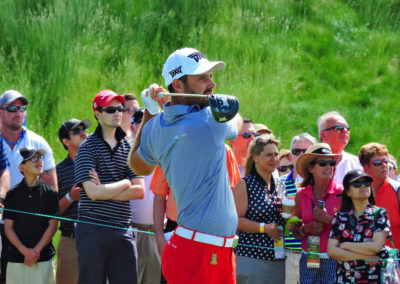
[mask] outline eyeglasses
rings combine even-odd
[[[298,156],[306,152],[307,149],[295,148],[291,150],[291,153],[294,155]]]
[[[40,161],[44,160],[44,156],[42,155],[38,155],[40,156],[33,157],[30,159],[33,163],[34,162],[41,160]]]
[[[136,111],[136,109],[132,108],[127,108],[122,110],[124,111],[122,112],[127,112],[128,110],[129,114],[134,115]]]
[[[260,134],[256,132],[252,133],[248,132],[245,132],[239,135],[246,139],[248,139],[253,135],[255,137],[259,136]]]
[[[316,160],[315,163],[317,163],[319,166],[324,167],[329,164],[332,168],[333,167],[336,165],[336,161],[334,160]]]
[[[281,172],[286,172],[289,168],[289,170],[293,170],[294,169],[294,165],[288,165],[286,166],[282,166],[278,167],[278,171]]]
[[[382,165],[383,164],[388,164],[389,160],[388,158],[382,158],[384,159],[379,159],[371,161],[370,162],[373,166],[377,167]]]
[[[77,127],[79,128],[75,128],[70,131],[72,133],[70,134],[77,135],[78,135],[82,133],[82,132],[87,133],[88,133],[88,129],[87,128],[83,128]]]
[[[123,111],[123,107],[121,106],[117,106],[119,107],[110,107],[104,108],[100,107],[99,106],[98,111],[102,112],[105,111],[107,113],[112,114],[118,111],[118,112],[122,112]]]
[[[23,106],[14,106],[2,107],[1,109],[7,110],[7,112],[13,113],[18,111],[19,110],[21,111],[19,112],[24,112],[26,111],[26,107],[25,105]]]
[[[350,126],[348,125],[335,125],[331,127],[324,130],[323,129],[324,133],[326,131],[334,130],[338,131],[342,131],[346,130],[348,131],[350,130]]]
[[[364,185],[365,187],[369,187],[371,184],[371,182],[366,180],[358,180],[360,181],[356,181],[352,183],[351,182],[351,186],[353,186],[355,188],[359,188]]]

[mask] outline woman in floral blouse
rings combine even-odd
[[[386,209],[382,208],[378,208],[373,205],[375,200],[371,190],[371,183],[373,179],[360,170],[354,170],[347,173],[343,180],[344,190],[342,196],[342,207],[335,215],[332,221],[331,231],[329,239],[327,252],[330,257],[337,260],[336,283],[381,283],[380,274],[380,262],[372,260],[387,257],[387,251],[383,249],[386,239],[390,233],[390,225]]]

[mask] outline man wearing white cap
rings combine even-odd
[[[146,103],[146,110],[129,159],[130,165],[137,174],[147,175],[153,171],[156,165],[160,165],[171,188],[177,203],[178,215],[177,221],[179,225],[165,247],[162,258],[162,272],[168,283],[235,283],[235,260],[233,249],[238,219],[226,169],[225,139],[234,139],[241,127],[241,119],[235,118],[224,123],[216,122],[210,110],[208,96],[212,95],[216,85],[213,80],[213,70],[225,69],[225,63],[220,61],[212,62],[196,49],[190,48],[183,48],[171,54],[164,65],[162,73],[169,91],[175,93],[191,93],[208,95],[203,98],[183,97],[172,97],[170,103],[165,99],[156,98],[157,92],[165,92],[164,88],[153,84],[151,89],[151,103]],[[154,100],[161,104],[167,102],[164,106],[164,112],[158,115],[158,105]]]

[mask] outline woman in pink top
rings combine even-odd
[[[303,188],[297,192],[295,199],[294,215],[302,219],[302,223],[298,223],[293,228],[293,233],[296,238],[301,238],[303,252],[300,262],[300,283],[334,283],[336,271],[336,261],[327,257],[326,255],[320,255],[319,268],[318,263],[307,262],[308,243],[311,239],[310,236],[319,236],[320,253],[326,253],[332,218],[335,213],[340,207],[341,200],[339,196],[342,190],[342,185],[337,185],[333,178],[336,164],[341,157],[341,154],[332,154],[329,144],[320,143],[312,146],[302,155],[298,159],[296,163],[296,170],[304,179],[301,185]]]

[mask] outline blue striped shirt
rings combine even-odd
[[[297,191],[297,188],[295,182],[293,178],[293,171],[294,173],[293,169],[289,174],[282,176],[281,175],[281,180],[284,182],[286,190],[286,195],[288,196],[292,196],[296,195]],[[290,231],[290,235],[284,239],[285,244],[285,248],[291,250],[301,250],[301,239],[295,239]]]

